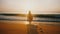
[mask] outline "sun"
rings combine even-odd
[[[24,9],[28,11],[29,9],[30,11],[32,7],[31,6],[28,2],[27,5],[25,6],[26,8]]]
[[[32,12],[33,6],[33,5],[30,0],[27,0],[25,4],[24,2],[24,7],[25,11],[27,11],[31,10]]]

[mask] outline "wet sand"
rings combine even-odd
[[[20,21],[22,22],[18,21],[17,22],[15,21],[10,22],[12,21],[9,22],[5,21],[6,22],[3,21],[0,21],[0,34],[28,34],[28,31],[27,24],[23,24],[26,22]],[[45,24],[41,22],[40,23],[34,22],[33,22],[32,26],[33,25],[37,27],[35,28],[31,27],[39,33],[36,34],[60,34],[60,25],[49,24]],[[33,31],[32,29],[31,31]],[[34,25],[34,24],[35,24],[36,25]],[[36,33],[36,32],[35,31],[35,33]]]

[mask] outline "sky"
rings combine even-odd
[[[60,13],[60,0],[0,0],[1,1],[0,4],[0,14],[1,12],[5,13],[3,12],[8,13],[24,13],[22,14],[26,13],[25,14],[30,10],[33,14],[51,14]]]

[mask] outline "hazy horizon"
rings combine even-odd
[[[1,4],[0,8],[1,6],[0,13],[5,13],[3,12],[8,13],[24,13],[22,14],[26,13],[24,14],[28,13],[29,10],[31,10],[32,14],[53,14],[60,13],[60,0],[1,0],[1,1],[0,5]]]

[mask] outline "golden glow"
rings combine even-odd
[[[26,21],[25,24],[29,24],[30,23]]]

